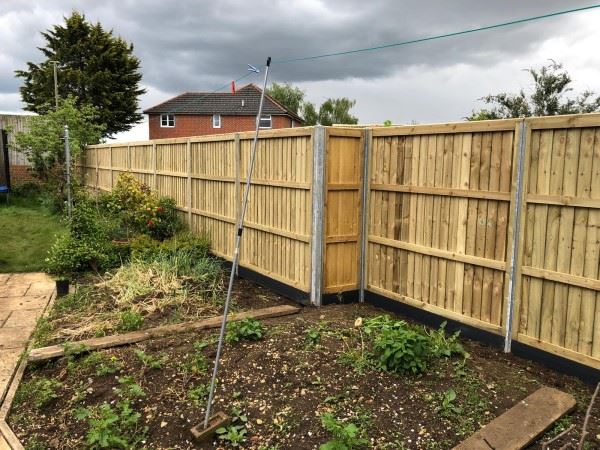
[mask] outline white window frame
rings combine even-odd
[[[160,117],[160,127],[163,128],[174,128],[175,126],[175,115],[173,114],[161,114]],[[172,118],[172,125],[168,124],[171,122],[170,118]]]
[[[221,128],[222,124],[222,119],[220,114],[213,114],[212,119],[212,124],[213,128]],[[216,119],[218,120],[215,120]]]
[[[265,115],[263,114],[259,120],[259,128],[264,129],[271,129],[272,127],[272,116],[270,115]],[[270,125],[268,126],[261,126],[260,123],[261,121],[266,120],[268,118]]]

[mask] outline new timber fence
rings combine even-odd
[[[600,114],[374,128],[313,127],[261,132],[241,255],[241,266],[292,288],[294,292],[320,306],[322,296],[359,291],[362,299],[379,295],[498,335],[508,335],[514,340],[600,370]],[[129,171],[163,195],[173,196],[193,231],[210,235],[214,253],[229,260],[250,149],[251,132],[227,135],[92,146],[85,152],[84,171],[87,186],[110,191],[120,173]]]

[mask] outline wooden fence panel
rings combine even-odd
[[[527,163],[524,212],[526,216],[524,235],[522,278],[519,301],[520,308],[517,340],[563,356],[600,368],[600,283],[599,278],[600,250],[600,121],[597,115],[527,120],[531,133]]]
[[[496,332],[502,330],[506,260],[506,238],[508,225],[515,121],[501,121],[496,123],[462,124],[373,129],[369,186],[367,276],[367,289],[433,312]]]
[[[265,134],[258,142],[257,153],[245,224],[246,229],[240,255],[242,264],[271,278],[305,291],[309,291],[310,275],[310,246],[312,202],[311,197],[312,175],[312,137],[310,128],[299,132],[291,130],[287,133]],[[240,136],[240,200],[242,196],[247,173],[253,135],[245,133]]]
[[[325,243],[324,290],[325,294],[330,294],[359,289],[359,239],[361,212],[361,187],[363,168],[364,134],[362,130],[357,130],[338,128],[331,128],[327,130],[326,155],[325,231],[326,239]]]
[[[86,182],[88,186],[104,190],[111,190],[121,173],[129,172],[162,195],[174,197],[179,210],[187,214],[192,232],[207,234],[211,238],[213,252],[224,259],[231,259],[234,242],[236,220],[239,214],[249,159],[253,133],[244,133],[237,135],[228,135],[92,146],[86,152],[85,164]],[[241,250],[241,265],[306,292],[309,290],[310,274],[312,158],[312,136],[310,128],[261,132],[259,142]]]

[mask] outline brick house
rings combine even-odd
[[[260,101],[261,89],[253,84],[248,84],[234,93],[185,93],[144,111],[149,117],[149,139],[156,139],[195,136],[247,131],[254,130]],[[262,117],[260,123],[261,128],[268,129],[290,128],[302,125],[303,119],[267,95],[265,95]]]

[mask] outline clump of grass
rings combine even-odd
[[[14,406],[18,406],[30,401],[32,401],[35,407],[40,410],[47,406],[50,402],[58,397],[57,390],[64,386],[57,380],[45,378],[38,378],[22,383],[19,387],[13,401]]]
[[[135,331],[140,329],[144,321],[143,316],[139,313],[135,311],[131,310],[126,310],[121,312],[120,317],[120,322],[117,328],[122,331]]]

